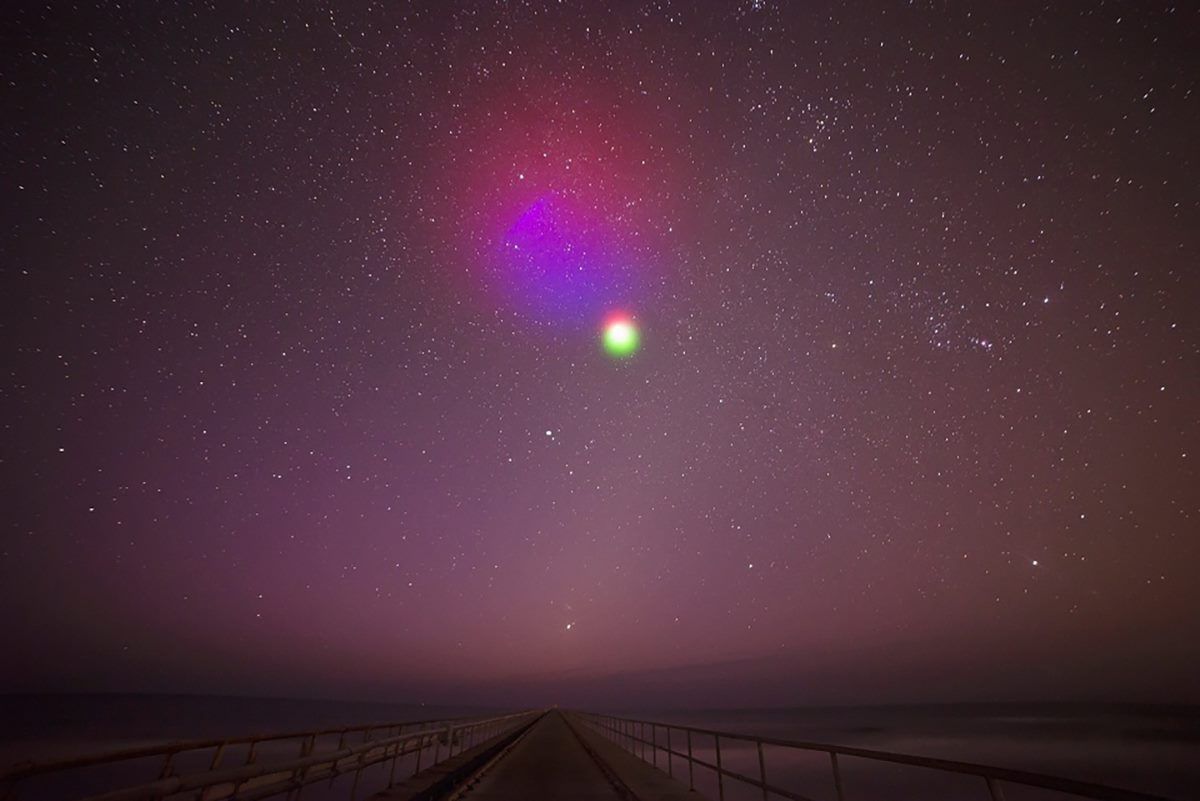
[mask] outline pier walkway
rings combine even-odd
[[[877,797],[936,797],[896,791],[900,778],[869,782],[873,768],[901,769],[960,783],[940,797],[1005,801],[1005,788],[1015,790],[1013,798],[1086,798],[1095,801],[1167,801],[1161,797],[1059,777],[985,765],[821,743],[803,742],[645,720],[549,709],[496,716],[409,721],[151,744],[102,753],[19,763],[0,775],[0,801],[260,801],[273,798],[295,801],[701,801],[772,801],[855,801]]]
[[[571,722],[558,710],[550,710],[509,742],[492,744],[494,752],[477,768],[451,780],[455,787],[445,797],[467,801],[523,801],[527,799],[568,799],[580,801],[684,801],[689,798],[701,801],[700,796],[577,722]],[[422,777],[414,777],[410,781],[373,797],[372,801],[411,801],[429,796]],[[472,761],[471,753],[463,754],[463,762]],[[454,766],[446,766],[446,770],[453,772]]]
[[[459,794],[470,801],[505,801],[522,798],[569,798],[581,801],[620,801],[621,795],[609,781],[600,766],[583,747],[560,713],[555,712],[546,715],[513,745],[512,749]],[[389,795],[376,796],[381,801]]]

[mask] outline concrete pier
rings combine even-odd
[[[588,728],[556,710],[551,710],[520,732],[485,743],[373,797],[372,801],[429,801],[445,799],[468,801],[626,801],[703,801],[701,796]]]

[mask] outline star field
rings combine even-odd
[[[9,688],[207,691],[428,699],[613,700],[668,668],[697,680],[655,692],[662,703],[694,704],[716,675],[726,703],[1086,696],[1197,701],[1196,566],[1200,566],[1198,256],[1200,226],[1198,12],[1186,4],[752,3],[461,3],[159,8],[20,6],[4,24],[3,95],[3,468],[8,502],[0,558],[0,597],[10,649],[0,677]],[[635,318],[641,343],[626,359],[605,355],[601,330],[613,313]]]

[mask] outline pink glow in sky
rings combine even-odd
[[[820,3],[573,4],[528,2],[338,7],[108,8],[92,14],[35,7],[14,11],[3,54],[6,223],[1,238],[5,508],[0,573],[5,690],[158,690],[463,702],[723,704],[1089,697],[1199,702],[1200,497],[1197,171],[1194,13],[1135,3],[1087,14],[1058,3],[1024,15],[1003,4],[884,4],[868,13]],[[634,357],[611,359],[598,344],[606,314],[630,313],[646,336]]]

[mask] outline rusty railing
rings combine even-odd
[[[489,718],[456,718],[338,727],[304,731],[173,742],[42,762],[19,763],[0,776],[0,797],[5,801],[17,801],[19,790],[36,777],[141,760],[158,760],[157,777],[151,781],[109,789],[85,797],[85,801],[156,801],[167,797],[205,801],[225,799],[253,801],[285,793],[296,800],[304,786],[354,772],[349,798],[355,799],[364,769],[390,760],[386,787],[395,785],[397,765],[404,756],[416,753],[413,775],[422,770],[422,757],[432,750],[425,768],[510,731],[533,719],[540,712],[528,711]],[[277,750],[291,742],[299,751],[292,757],[261,759],[264,744]],[[246,753],[238,765],[222,766],[229,752],[244,749]],[[178,769],[179,763],[200,761],[208,767],[188,771]],[[320,740],[337,738],[335,747],[320,747]]]
[[[846,801],[840,756],[897,764],[977,777],[983,781],[992,801],[1004,801],[1003,784],[1009,784],[1042,789],[1099,801],[1172,801],[1163,797],[1047,775],[977,764],[820,743],[801,742],[643,720],[602,715],[574,711],[572,715],[640,758],[658,768],[661,754],[666,760],[665,772],[674,777],[674,758],[681,758],[687,766],[689,788],[695,790],[695,767],[699,766],[716,774],[718,801],[725,801],[725,780],[729,779],[761,790],[764,801],[772,796],[800,801],[813,801],[812,797],[768,783],[764,746],[828,754],[837,801]],[[758,777],[730,770],[722,765],[722,741],[751,743],[757,751]],[[694,737],[710,741],[715,755],[715,764],[694,755]],[[677,750],[685,745],[686,751]]]

